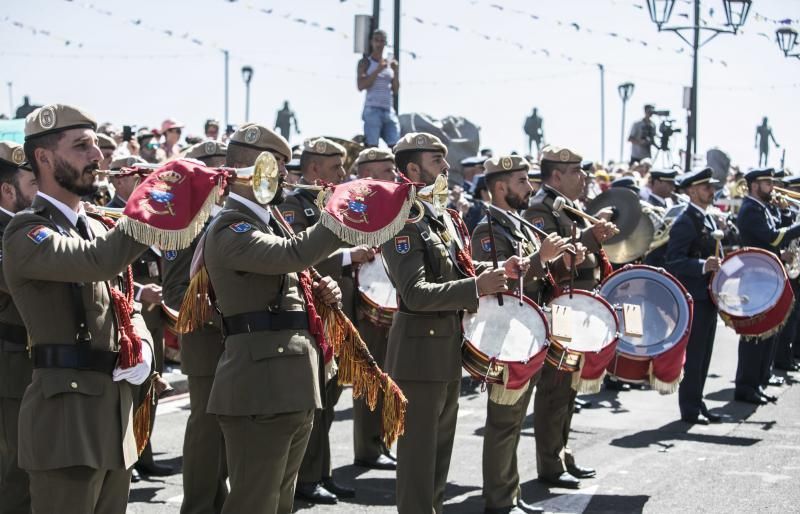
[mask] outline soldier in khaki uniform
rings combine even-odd
[[[181,514],[206,514],[220,512],[228,493],[227,480],[228,476],[223,435],[216,416],[207,413],[208,400],[213,384],[215,371],[223,349],[219,315],[214,314],[213,321],[206,322],[202,328],[180,335],[181,361],[181,372],[188,376],[190,403],[190,414],[187,422],[183,446],[183,500],[181,506]],[[179,310],[189,283],[191,262],[200,237],[199,235],[188,249],[163,252],[163,277],[162,288],[164,304],[174,312]],[[191,147],[185,157],[198,159],[208,166],[215,167],[225,165],[227,143],[216,141],[207,141]],[[237,163],[232,163],[236,166],[246,167]]]
[[[524,294],[541,305],[548,285],[544,278],[549,270],[557,281],[569,273],[568,263],[557,259],[570,242],[554,233],[542,241],[513,215],[526,208],[533,191],[528,179],[529,165],[521,156],[493,157],[485,161],[485,179],[492,198],[488,214],[491,218],[497,259],[504,260],[517,254],[521,244],[524,257],[531,259],[530,271],[525,276]],[[536,510],[522,501],[517,463],[517,452],[521,428],[539,373],[537,373],[522,389],[511,390],[500,384],[490,384],[483,447],[483,495],[486,500],[486,513],[498,514],[532,512]],[[477,261],[491,261],[492,239],[486,217],[477,226],[472,236],[472,255]]]
[[[354,400],[353,417],[354,464],[367,468],[392,470],[396,468],[396,458],[384,444],[381,439],[381,403],[380,398],[374,411],[370,410],[364,399]],[[360,151],[355,163],[358,178],[369,178],[392,181],[396,178],[394,156],[389,149],[370,148]],[[380,364],[384,363],[390,325],[379,325],[369,319],[364,313],[364,309],[368,308],[359,295],[356,295],[356,314],[359,332],[376,361]]]
[[[292,509],[296,476],[308,441],[315,409],[321,408],[320,386],[322,369],[318,345],[308,329],[307,308],[298,272],[326,258],[338,249],[342,243],[328,229],[318,224],[292,238],[278,222],[271,211],[256,202],[250,185],[233,183],[225,206],[209,226],[197,251],[203,258],[223,320],[224,350],[218,364],[208,403],[208,412],[217,415],[224,434],[231,488],[223,513],[288,513]],[[261,125],[245,124],[230,138],[226,163],[239,166],[253,162],[264,148],[276,156],[282,173],[285,177],[285,163],[291,154],[289,145],[281,136]],[[323,302],[332,304],[341,300],[341,294],[334,281],[327,277],[312,287]],[[281,190],[271,203],[278,204],[282,199]]]
[[[586,249],[585,259],[577,267],[574,288],[592,290],[600,281],[600,252],[602,242],[613,235],[614,225],[604,220],[592,227],[586,220],[565,210],[559,213],[553,211],[553,201],[562,196],[566,205],[577,207],[575,202],[583,192],[587,175],[581,168],[581,156],[566,148],[547,146],[543,151],[540,164],[543,186],[533,199],[530,208],[523,214],[531,223],[548,233],[556,233],[562,237],[571,237],[572,222],[577,224],[579,241]],[[579,479],[593,477],[596,473],[594,469],[578,466],[567,444],[576,395],[576,391],[571,387],[572,377],[569,372],[559,370],[545,361],[534,398],[534,425],[536,441],[538,474],[540,479],[555,486],[574,488],[579,487]],[[568,285],[568,275],[561,280],[560,285]]]
[[[140,315],[135,311],[131,319],[142,340],[141,363],[126,369],[117,366],[118,332],[109,288],[115,287],[118,275],[147,248],[118,230],[107,230],[103,223],[85,215],[80,196],[93,193],[94,173],[102,157],[95,134],[96,122],[79,109],[59,104],[43,106],[26,117],[24,151],[41,187],[30,209],[17,213],[6,228],[3,241],[5,278],[29,334],[33,364],[32,382],[25,391],[20,409],[19,432],[19,466],[29,472],[32,512],[87,513],[124,513],[127,504],[131,467],[138,458],[133,430],[134,389],[151,375],[152,343]]]
[[[32,365],[27,349],[27,335],[23,321],[14,303],[0,268],[0,514],[30,513],[30,500],[28,474],[18,467],[17,458],[19,409],[24,390],[31,381]],[[30,207],[38,187],[35,176],[24,160],[23,146],[12,142],[0,141],[0,238],[16,212]]]
[[[338,497],[351,498],[355,493],[353,489],[341,485],[333,481],[329,432],[334,419],[334,409],[343,389],[338,383],[338,377],[334,376],[325,386],[323,408],[315,413],[313,429],[299,473],[296,493],[298,497],[313,503],[332,504],[337,502]],[[324,138],[305,140],[300,160],[302,177],[298,184],[314,184],[318,182],[339,184],[347,177],[343,165],[346,151],[341,145]],[[351,265],[366,261],[371,256],[370,249],[361,246],[339,250],[315,266],[322,275],[331,277],[338,283],[342,293],[344,310],[349,319],[354,320],[354,286]],[[295,232],[299,233],[316,224],[319,219],[320,212],[315,200],[318,192],[298,189],[288,195],[280,210]]]
[[[464,254],[465,243],[449,213],[439,211],[436,206],[426,204],[419,222],[406,224],[399,234],[381,247],[391,279],[401,300],[389,334],[385,369],[402,389],[408,399],[405,432],[398,442],[397,489],[397,506],[400,514],[441,513],[456,426],[461,373],[461,313],[465,310],[476,311],[479,295],[506,291],[506,275],[515,277],[520,261],[515,257],[509,258],[504,268],[495,270],[486,262],[474,263],[474,277]],[[399,170],[414,182],[432,185],[440,174],[447,174],[446,147],[437,137],[426,133],[411,133],[404,136],[394,148],[395,159]]]

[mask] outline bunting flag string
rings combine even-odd
[[[35,27],[32,26],[6,16],[3,21],[11,25],[20,29],[32,32],[32,34],[37,36],[40,35],[52,39],[61,43],[65,46],[70,46],[80,48],[84,47],[82,42],[71,39],[55,34],[48,30]]]

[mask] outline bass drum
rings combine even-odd
[[[380,253],[376,253],[374,260],[366,262],[360,265],[356,273],[356,286],[362,301],[359,304],[359,310],[368,320],[379,326],[389,327],[392,323],[394,312],[398,311],[397,294],[387,274],[383,257]]]
[[[496,295],[480,296],[478,310],[474,313],[466,313],[462,322],[464,341],[462,348],[462,366],[474,378],[486,383],[503,384],[510,389],[519,389],[542,367],[549,339],[549,328],[546,317],[540,307],[525,296],[521,305],[518,297],[506,292],[503,305],[499,305]]]

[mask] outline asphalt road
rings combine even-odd
[[[789,374],[788,385],[768,391],[780,397],[777,403],[758,408],[733,401],[733,379],[737,362],[737,337],[720,323],[706,393],[707,402],[712,411],[728,416],[723,424],[691,427],[679,421],[676,394],[663,396],[647,389],[617,393],[605,391],[585,398],[594,404],[574,417],[570,442],[579,464],[598,468],[597,479],[583,481],[582,488],[575,491],[545,488],[536,480],[535,449],[531,414],[526,418],[519,453],[523,498],[552,512],[575,513],[800,512],[800,381],[800,374]],[[366,470],[352,466],[352,400],[345,392],[338,406],[332,433],[334,475],[340,482],[357,488],[356,499],[333,506],[312,506],[297,502],[294,508],[301,513],[327,513],[394,512],[394,472]],[[445,513],[479,513],[484,510],[481,495],[481,448],[487,398],[465,378],[462,384],[458,426],[450,472]],[[179,397],[160,406],[153,441],[158,460],[180,467],[184,426],[188,416],[188,398]],[[128,513],[178,513],[182,496],[180,474],[162,479],[144,480],[132,486]]]

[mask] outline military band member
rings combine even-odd
[[[692,296],[694,302],[692,326],[686,350],[683,378],[679,386],[679,404],[682,421],[692,424],[706,424],[720,421],[721,417],[708,411],[703,398],[703,391],[711,359],[716,331],[718,310],[709,295],[708,286],[713,273],[719,269],[719,260],[715,255],[716,242],[711,235],[717,228],[714,218],[707,214],[707,208],[713,203],[716,181],[710,168],[689,172],[681,177],[681,185],[691,202],[675,220],[670,230],[665,256],[665,268],[676,277]]]
[[[26,118],[24,151],[41,188],[30,209],[17,213],[6,228],[3,244],[4,276],[28,331],[34,368],[32,380],[22,399],[19,424],[19,466],[29,472],[32,512],[125,513],[127,503],[131,468],[138,456],[133,427],[134,389],[151,375],[152,345],[139,313],[132,313],[133,324],[142,341],[140,356],[136,354],[130,337],[119,338],[111,292],[120,273],[147,248],[118,230],[108,230],[103,223],[86,215],[80,197],[94,192],[94,174],[102,157],[95,134],[96,122],[80,109],[54,103],[37,109]],[[118,357],[140,363],[123,369]]]
[[[530,268],[525,277],[524,294],[536,302],[541,304],[549,262],[558,257],[568,245],[568,241],[553,233],[541,242],[535,234],[511,214],[526,208],[533,192],[527,176],[531,166],[523,158],[514,155],[487,159],[484,164],[487,186],[491,194],[491,203],[487,217],[491,215],[497,260],[505,260],[517,254],[521,245],[525,259],[530,259]],[[486,500],[486,513],[496,514],[532,512],[533,508],[522,501],[519,474],[517,467],[517,452],[521,428],[539,373],[521,388],[512,390],[501,384],[488,384],[489,395],[483,445],[483,495]],[[483,219],[472,234],[472,254],[476,261],[491,261],[492,240],[488,220]],[[552,271],[561,276],[569,272],[563,263],[555,262]]]
[[[571,237],[573,222],[577,227],[577,239],[586,249],[585,259],[577,266],[574,287],[578,289],[593,290],[601,280],[601,243],[613,235],[614,225],[603,220],[592,226],[584,219],[568,211],[555,212],[553,208],[555,199],[561,197],[566,205],[576,207],[575,203],[584,191],[587,177],[581,166],[582,157],[569,149],[548,146],[543,149],[540,163],[543,186],[523,216],[546,233],[556,233],[562,237]],[[577,393],[572,387],[572,374],[545,362],[537,386],[534,399],[534,427],[535,431],[538,473],[540,480],[559,487],[578,488],[580,483],[579,479],[595,477],[596,470],[577,465],[568,444],[569,431]],[[569,276],[558,285],[568,285]]]
[[[227,480],[228,476],[223,435],[216,417],[206,411],[217,365],[223,350],[220,318],[213,312],[212,319],[196,330],[180,335],[181,361],[181,372],[188,376],[190,411],[184,436],[182,469],[183,498],[180,514],[203,514],[220,512],[228,493]],[[199,235],[188,249],[163,252],[163,301],[173,312],[179,310],[189,283],[191,262],[200,237]],[[253,165],[252,160],[226,163],[227,143],[210,140],[191,147],[185,157],[197,159],[211,167],[228,166],[236,169]],[[233,135],[242,140],[243,133],[239,132]],[[268,146],[262,146],[263,151],[269,151]]]
[[[396,466],[396,458],[384,444],[381,439],[381,402],[380,398],[374,411],[370,410],[364,399],[354,400],[353,415],[354,464],[368,468],[394,470]],[[389,149],[368,148],[360,152],[355,163],[358,178],[370,178],[382,180],[394,181],[396,177],[394,155]],[[370,308],[356,295],[356,314],[359,332],[376,361],[382,366],[385,359],[390,324],[380,325],[372,321],[364,314],[363,309]]]
[[[28,338],[23,321],[14,303],[0,268],[0,513],[17,513],[30,512],[29,482],[27,473],[19,468],[17,460],[19,409],[24,390],[31,381],[32,366],[27,347]],[[22,145],[6,141],[0,141],[0,238],[11,220],[17,212],[30,207],[38,189],[36,178],[28,165],[24,163],[25,158]]]
[[[325,386],[323,408],[315,413],[314,424],[304,458],[298,475],[297,496],[309,502],[325,504],[335,504],[339,497],[352,498],[356,491],[333,481],[329,432],[334,420],[334,409],[344,389],[338,383],[338,376],[333,376]],[[341,145],[324,138],[305,140],[300,160],[302,177],[298,183],[306,185],[320,183],[340,184],[347,177],[344,168],[345,149]],[[360,247],[338,251],[315,266],[323,276],[329,276],[338,283],[342,293],[344,311],[351,320],[355,319],[353,315],[354,285],[352,275],[352,264],[365,261],[369,258],[369,249]],[[319,222],[320,210],[315,202],[318,192],[298,189],[288,195],[280,210],[295,232],[301,232]]]
[[[775,368],[785,371],[800,371],[800,366],[794,361],[800,353],[800,342],[798,338],[798,326],[800,311],[800,303],[796,301],[792,316],[781,333],[776,351],[774,363]],[[799,257],[795,246],[786,249],[786,262],[795,268],[800,266]],[[784,177],[783,187],[796,191],[800,181],[800,176]],[[800,210],[797,206],[791,206],[783,211],[789,213],[789,217],[784,224],[794,222],[798,217]],[[796,298],[800,297],[800,278],[790,278],[790,282]]]
[[[476,311],[480,294],[490,294],[507,290],[506,275],[515,278],[520,261],[515,256],[506,261],[505,268],[494,270],[489,263],[477,262],[471,271],[469,255],[465,253],[467,238],[458,232],[449,213],[427,204],[419,222],[405,225],[401,232],[381,248],[390,277],[399,295],[399,310],[395,315],[389,335],[385,370],[400,386],[408,400],[405,433],[398,441],[397,490],[397,507],[400,514],[441,513],[456,426],[461,373],[460,347],[462,340],[460,317],[463,310]],[[432,185],[439,175],[448,173],[447,147],[436,137],[426,133],[411,133],[404,136],[393,149],[397,166],[412,182]]]
[[[649,175],[649,183],[650,192],[646,202],[657,208],[664,209],[664,212],[675,205],[673,195],[675,188],[675,179],[678,173],[673,170],[652,170]],[[644,258],[644,264],[657,267],[665,267],[666,245],[662,245],[646,254]]]
[[[761,168],[752,170],[744,175],[749,193],[743,200],[736,221],[742,245],[761,248],[780,256],[782,247],[786,246],[791,240],[800,236],[800,222],[781,229],[779,220],[771,213],[770,206],[773,184],[774,168]],[[739,343],[739,357],[736,375],[735,400],[760,405],[770,401],[777,401],[776,397],[765,392],[767,385],[776,385],[772,379],[772,365],[777,337],[771,336],[757,341],[749,341],[742,337]]]
[[[320,382],[321,368],[320,348],[310,332],[303,280],[298,273],[331,255],[342,244],[328,229],[318,224],[292,238],[268,208],[256,202],[251,186],[234,183],[224,208],[205,231],[205,242],[199,245],[196,257],[203,258],[223,322],[224,350],[218,364],[208,403],[208,413],[218,415],[225,441],[231,490],[223,509],[224,513],[286,513],[292,510],[296,477],[308,441],[315,409],[321,408]],[[291,154],[287,141],[264,126],[250,123],[240,127],[228,144],[227,163],[252,163],[265,148],[276,156],[282,177],[286,175],[285,164]],[[334,281],[328,277],[309,285],[323,302],[336,305],[342,295]],[[280,187],[271,205],[283,201]]]

